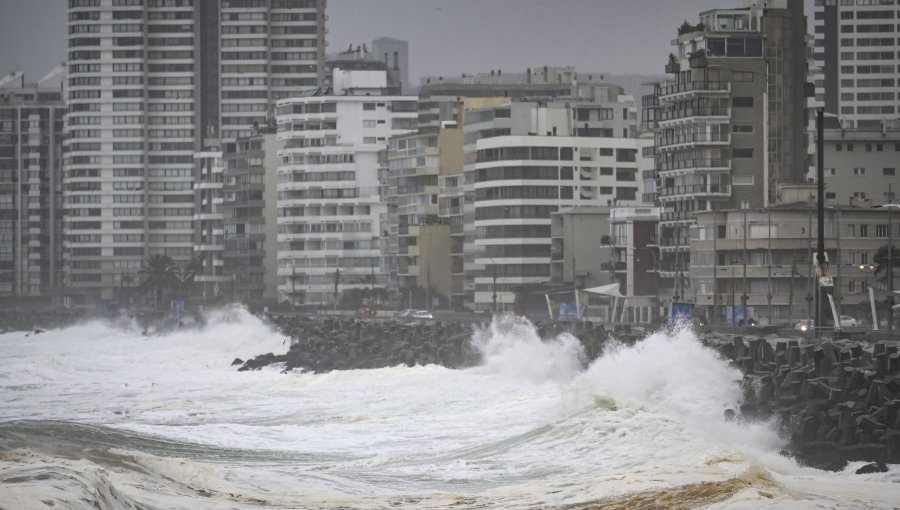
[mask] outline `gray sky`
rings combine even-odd
[[[699,12],[711,8],[739,6],[740,0],[328,0],[329,53],[382,36],[404,39],[410,42],[410,78],[415,84],[422,75],[452,76],[498,69],[517,73],[536,65],[574,65],[578,70],[617,73],[660,74],[670,51],[669,42],[674,37],[677,26],[685,19],[695,22]],[[0,76],[20,67],[29,81],[37,80],[65,58],[66,30],[66,0],[0,0]],[[812,0],[806,0],[807,16],[811,19]]]

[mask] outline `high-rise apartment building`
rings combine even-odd
[[[413,308],[412,303],[426,303],[426,308],[432,308],[435,302],[443,308],[448,308],[451,291],[451,272],[455,269],[462,274],[462,260],[454,260],[452,254],[462,252],[461,239],[451,235],[451,222],[448,217],[440,217],[439,185],[440,179],[461,174],[463,169],[463,144],[462,131],[456,123],[447,123],[436,133],[414,133],[391,138],[386,156],[388,169],[384,179],[388,210],[388,232],[391,239],[388,245],[397,257],[396,274],[404,307]]]
[[[222,271],[227,288],[219,288],[221,292],[253,307],[275,302],[277,297],[277,170],[280,160],[278,153],[282,146],[278,139],[274,128],[261,128],[257,134],[228,143],[223,146],[224,166],[223,212],[224,244]]]
[[[803,27],[802,3],[789,1],[768,3],[764,8],[748,1],[748,6],[734,9],[719,9],[703,12],[697,25],[686,23],[680,27],[666,69],[674,79],[657,85],[655,93],[644,101],[644,125],[655,132],[655,145],[658,199],[662,208],[659,235],[662,277],[673,279],[672,298],[691,301],[693,295],[686,277],[691,264],[688,232],[699,211],[762,207],[773,202],[777,183],[802,181],[807,171],[805,133],[805,46],[799,32]]]
[[[65,108],[59,87],[48,88],[39,84],[25,84],[14,78],[7,83],[0,83],[0,298],[20,298],[59,295],[61,279],[62,243],[62,131]]]
[[[152,254],[168,255],[181,265],[191,258],[194,245],[194,185],[200,174],[193,158],[208,137],[229,140],[252,134],[254,125],[265,125],[273,116],[273,101],[318,86],[324,61],[324,0],[70,0],[68,11],[69,37],[65,172],[65,223],[69,238],[65,245],[67,285],[89,302],[113,299],[122,282],[133,280]]]
[[[621,87],[600,83],[570,83],[568,96],[548,101],[510,101],[505,104],[468,110],[465,114],[464,135],[465,146],[463,221],[464,253],[463,298],[465,307],[479,311],[514,310],[517,304],[517,292],[525,287],[549,283],[551,279],[551,214],[564,209],[583,206],[637,205],[641,203],[643,191],[639,160],[648,141],[635,138],[635,109],[633,99],[623,94]]]
[[[900,118],[900,95],[897,91],[900,84],[900,53],[897,48],[900,35],[900,4],[895,0],[814,0],[814,15],[815,61],[819,72],[815,81],[815,91],[818,104],[824,106],[826,112],[840,116],[845,127],[868,128],[880,128],[885,120]]]
[[[416,97],[386,95],[387,79],[385,71],[343,71],[336,68],[333,89],[281,100],[277,106],[278,139],[284,142],[278,174],[278,271],[283,283],[279,289],[279,301],[288,301],[297,305],[336,305],[341,293],[350,289],[385,289],[388,285],[387,273],[383,269],[383,221],[386,217],[386,205],[382,201],[379,178],[379,153],[386,149],[390,137],[414,131],[416,126]]]

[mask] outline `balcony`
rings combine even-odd
[[[667,136],[659,137],[656,141],[656,146],[659,151],[670,151],[700,145],[728,145],[730,142],[730,135],[726,133],[713,134],[709,133],[689,133],[672,136]]]
[[[714,120],[729,119],[731,111],[728,107],[695,107],[694,108],[672,109],[662,109],[658,111],[658,116],[657,120],[662,128],[672,124],[675,121],[700,120]]]
[[[674,198],[691,196],[696,197],[721,198],[727,198],[731,196],[731,185],[714,183],[708,184],[699,184],[675,186],[660,188],[658,192],[660,199],[664,201],[668,198]]]
[[[693,212],[685,211],[665,211],[660,213],[660,224],[666,223],[689,222],[694,220],[694,216]],[[664,237],[662,245],[666,244],[666,240]]]
[[[730,83],[714,81],[708,82],[691,82],[667,82],[659,84],[659,101],[662,103],[671,100],[694,95],[716,95],[730,92]]]
[[[678,175],[706,171],[730,171],[731,167],[731,159],[685,159],[683,160],[662,161],[657,164],[657,169],[661,174],[665,172],[673,172]]]

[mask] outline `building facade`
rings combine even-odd
[[[639,204],[642,193],[635,156],[641,149],[637,139],[558,136],[527,136],[502,136],[480,139],[476,142],[476,160],[472,171],[474,195],[474,265],[483,269],[473,275],[475,284],[474,307],[480,311],[502,311],[515,309],[516,288],[551,282],[551,246],[550,227],[552,214],[562,209],[586,205]]]
[[[387,206],[381,200],[379,152],[387,148],[390,137],[414,131],[416,114],[415,97],[379,95],[387,87],[386,74],[382,71],[352,71],[341,77],[335,76],[333,94],[318,93],[285,99],[278,103],[278,138],[285,144],[279,154],[283,161],[278,170],[278,272],[282,282],[279,288],[279,300],[308,305],[338,305],[341,290],[387,288],[389,281],[382,249]]]
[[[282,147],[274,129],[262,128],[254,135],[223,144],[224,180],[222,209],[223,217],[223,242],[224,246],[222,272],[226,288],[220,289],[225,297],[229,295],[255,309],[276,301],[278,297],[277,250],[277,195],[279,151]],[[290,278],[288,286],[295,282]]]
[[[60,295],[62,279],[62,245],[63,241],[62,220],[62,150],[63,118],[66,111],[60,89],[20,83],[0,84],[0,298],[18,298]]]
[[[900,196],[900,134],[900,130],[849,128],[850,129],[824,129],[824,159],[825,197],[829,202],[844,205],[866,202],[874,206],[890,203],[896,203]]]
[[[756,8],[710,10],[701,14],[702,21],[697,25],[683,24],[665,70],[673,75],[673,81],[657,83],[655,93],[643,102],[649,107],[644,114],[645,126],[653,127],[655,134],[654,148],[658,187],[658,198],[661,208],[659,234],[661,276],[674,282],[668,292],[673,300],[690,300],[692,295],[687,275],[692,263],[689,242],[689,230],[698,212],[741,207],[761,208],[768,202],[771,181],[768,136],[770,129],[767,95],[769,74],[765,57],[766,40],[763,31],[763,11]],[[806,172],[804,144],[804,162],[800,175]],[[802,130],[806,119],[798,119]]]
[[[194,181],[194,153],[200,151],[206,138],[232,139],[251,134],[254,125],[263,125],[272,117],[274,100],[318,86],[324,62],[324,0],[176,0],[70,0],[68,10],[68,59],[65,174],[65,227],[70,237],[65,244],[66,286],[86,304],[112,299],[126,278],[134,278],[152,255],[168,255],[179,265],[188,263],[193,254]]]
[[[452,260],[453,254],[462,252],[461,239],[454,239],[451,230],[451,221],[440,215],[439,184],[441,179],[462,174],[463,165],[463,144],[462,129],[452,123],[444,126],[435,134],[414,133],[391,138],[387,152],[388,169],[385,184],[388,200],[388,233],[393,239],[387,244],[396,250],[397,263],[388,265],[395,268],[401,301],[408,308],[414,308],[410,303],[426,303],[427,308],[450,308],[451,276],[454,266]],[[459,246],[451,246],[455,241]]]
[[[821,0],[815,0],[813,22],[816,67],[819,71],[815,81],[816,102],[829,113],[842,116],[846,127],[877,129],[887,120],[900,118],[900,96],[897,91],[900,74],[900,55],[897,42],[900,32],[897,0],[860,1],[856,2]]]
[[[695,314],[715,323],[738,323],[745,318],[742,305],[746,302],[746,318],[751,317],[763,324],[790,325],[800,320],[814,317],[815,268],[813,263],[818,227],[814,198],[808,202],[778,205],[767,209],[731,210],[699,213],[690,243],[694,256],[690,270],[691,288],[694,292]],[[833,294],[837,311],[871,324],[867,288],[873,289],[881,322],[888,314],[884,306],[889,293],[885,267],[876,267],[876,253],[888,244],[888,238],[900,236],[896,214],[885,208],[845,206],[830,206],[825,213],[825,249],[829,261],[828,270],[835,283]],[[832,316],[827,301],[823,309],[824,317]]]

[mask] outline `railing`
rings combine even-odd
[[[731,167],[731,163],[730,159],[686,159],[684,160],[676,160],[665,162],[666,161],[660,162],[657,166],[657,171],[666,171],[686,169],[717,168],[723,168],[727,169]]]
[[[673,109],[662,109],[658,111],[657,122],[681,119],[693,117],[730,117],[730,108],[724,107],[694,107],[696,108]]]
[[[707,92],[726,91],[730,90],[730,82],[708,81],[704,82],[698,81],[692,81],[690,82],[665,82],[659,84],[659,98],[671,95],[698,91],[703,92]]]
[[[670,211],[666,212],[660,212],[660,222],[675,221],[682,221],[689,220],[693,219],[693,213],[685,211]]]
[[[696,133],[687,133],[685,134],[679,134],[671,136],[661,136],[656,141],[657,147],[664,147],[687,144],[694,143],[725,143],[730,142],[730,135],[723,133],[718,134]]]
[[[731,185],[714,183],[712,184],[703,184],[685,185],[660,188],[658,191],[660,197],[697,194],[731,194]]]

